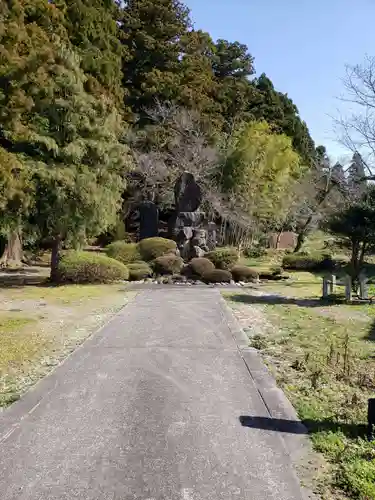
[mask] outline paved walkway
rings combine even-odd
[[[0,416],[0,496],[2,500],[239,500],[255,499],[293,500],[302,498],[300,488],[281,438],[276,432],[242,427],[239,418],[244,415],[267,417],[268,413],[236,346],[217,289],[170,289],[144,290],[107,326],[87,342],[50,376],[45,379],[23,398]]]

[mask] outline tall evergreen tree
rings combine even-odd
[[[141,120],[145,119],[144,109],[153,107],[156,100],[163,101],[176,101],[180,94],[181,58],[183,54],[183,41],[189,30],[191,24],[188,9],[178,0],[130,0],[123,6],[121,18],[121,33],[125,54],[123,68],[124,77],[123,82],[124,88],[128,91],[124,101]]]
[[[197,110],[203,117],[207,117],[214,122],[218,120],[219,107],[215,99],[215,95],[217,90],[217,85],[212,67],[212,59],[215,48],[214,44],[209,34],[198,30],[191,30],[184,35],[181,40],[182,50],[180,73],[179,91],[176,102],[184,107]]]
[[[121,198],[123,174],[128,165],[127,149],[118,141],[123,129],[119,113],[110,98],[88,93],[85,87],[86,77],[80,66],[80,58],[72,49],[63,31],[60,36],[56,36],[53,24],[45,21],[60,13],[54,6],[41,0],[36,11],[34,0],[21,0],[9,4],[0,29],[2,48],[0,64],[0,78],[2,85],[0,96],[0,127],[3,149],[18,160],[28,172],[35,194],[30,220],[43,236],[49,236],[54,242],[51,274],[56,273],[60,243],[72,239],[76,240],[98,232],[114,222]]]
[[[348,186],[352,199],[359,199],[363,195],[367,188],[367,182],[365,178],[366,177],[365,166],[361,156],[358,152],[355,152],[348,170]]]
[[[298,109],[291,99],[287,95],[277,91],[272,82],[264,73],[259,78],[255,79],[253,83],[256,92],[252,94],[254,99],[249,102],[249,108],[255,119],[259,120],[263,119],[275,126],[277,131],[285,134],[292,139],[293,146],[305,163],[310,164],[315,160],[315,147],[307,126],[300,118]]]
[[[218,103],[222,120],[224,132],[229,132],[235,128],[241,121],[248,121],[252,119],[252,115],[248,111],[248,105],[252,98],[253,89],[248,78],[254,73],[254,58],[249,54],[247,46],[236,42],[231,42],[221,39],[216,42],[211,62],[216,84],[215,93],[215,97]]]
[[[88,78],[85,86],[91,91],[105,92],[115,99],[117,105],[122,105],[123,96],[122,81],[122,47],[119,39],[118,24],[118,18],[119,12],[114,0],[53,0],[64,15],[64,26],[67,31],[70,41],[77,51],[81,58],[81,65]]]

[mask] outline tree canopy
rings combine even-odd
[[[292,100],[277,89],[265,74],[255,77],[255,61],[248,47],[238,40],[212,39],[210,34],[195,27],[188,8],[181,0],[8,0],[0,4],[0,230],[9,237],[16,232],[21,240],[30,230],[34,236],[68,246],[96,235],[117,222],[122,204],[126,205],[131,197],[125,189],[126,180],[142,194],[164,201],[166,188],[172,186],[177,175],[185,170],[192,170],[204,188],[206,205],[219,213],[240,210],[248,221],[274,222],[291,202],[290,186],[296,184],[302,172],[311,170],[316,161],[315,147],[308,130]],[[236,191],[236,208],[228,195]]]
[[[243,127],[236,133],[233,143],[225,160],[222,172],[222,183],[225,191],[232,194],[236,200],[240,200],[243,211],[248,213],[253,218],[264,224],[276,220],[289,205],[290,197],[293,192],[293,185],[301,176],[305,169],[298,154],[293,150],[291,141],[285,134],[274,134],[266,121],[261,122],[251,122]]]
[[[14,211],[15,220],[21,225],[21,216],[31,222],[41,235],[48,235],[56,243],[72,238],[76,239],[105,228],[115,220],[121,197],[124,172],[129,164],[127,148],[119,142],[123,129],[120,114],[109,98],[91,93],[85,87],[87,78],[81,66],[81,59],[71,45],[63,27],[60,36],[56,35],[52,22],[61,15],[54,5],[40,1],[37,10],[35,4],[26,1],[10,4],[1,30],[3,46],[0,71],[3,89],[0,93],[0,125],[2,144],[2,161],[10,160],[10,165],[18,165],[17,183],[11,181],[11,186],[21,192],[30,184],[34,199],[29,203],[31,210],[25,210],[26,199],[14,196],[14,189],[1,193],[7,197],[6,205],[12,204],[15,198],[23,209]],[[4,182],[8,182],[9,176],[4,176]]]

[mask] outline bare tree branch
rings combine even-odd
[[[341,97],[341,101],[352,105],[347,115],[341,116],[335,121],[341,143],[347,148],[354,153],[360,153],[366,169],[371,177],[373,175],[375,156],[375,57],[367,56],[362,65],[347,66],[346,71],[346,75],[343,81],[346,92],[344,96]]]

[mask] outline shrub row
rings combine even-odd
[[[119,261],[105,255],[88,252],[76,252],[72,251],[66,253],[61,257],[59,265],[59,282],[64,283],[107,283],[129,279],[133,281],[144,279],[152,276],[153,272],[159,275],[176,275],[182,272],[184,264],[182,259],[174,254],[168,254],[158,257],[150,264],[144,261],[135,261],[126,265]],[[203,258],[193,259],[185,269],[184,274],[193,277],[198,277],[208,283],[229,282],[233,279],[237,281],[252,281],[258,278],[257,272],[245,266],[234,266],[231,271],[220,269],[215,269],[213,264],[210,260]]]
[[[139,261],[144,261],[149,262],[166,254],[176,253],[177,246],[174,241],[163,238],[156,237],[145,239],[138,243],[127,243],[123,241],[117,241],[111,244],[106,247],[106,253],[109,257],[114,258],[125,264],[127,264]]]

